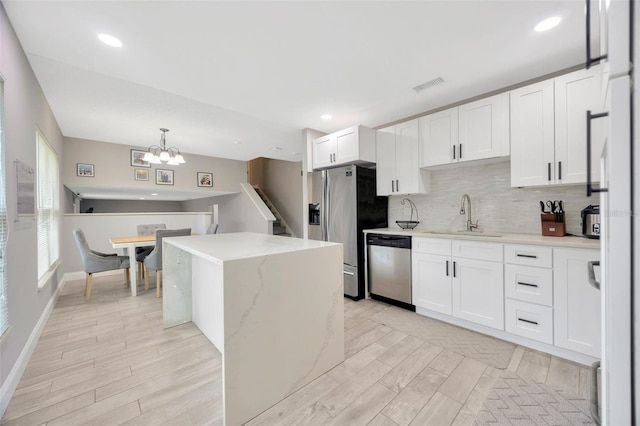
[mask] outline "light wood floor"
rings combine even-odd
[[[2,425],[221,425],[221,355],[192,323],[163,331],[161,302],[152,290],[132,299],[121,278],[95,278],[91,301],[83,301],[83,281],[68,283],[58,301],[15,393],[1,421]],[[472,424],[501,372],[498,368],[375,321],[376,315],[393,307],[371,300],[355,302],[345,299],[345,341],[346,361],[252,420],[247,425],[427,425]],[[588,393],[588,369],[520,346],[516,346],[507,369],[526,380],[563,386],[585,398]]]

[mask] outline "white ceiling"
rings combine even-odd
[[[188,153],[243,160],[262,157],[301,161],[301,130],[308,127],[329,133],[358,123],[373,127],[584,62],[584,1],[505,0],[499,1],[355,1],[351,2],[267,1],[33,1],[1,0],[65,136],[137,146],[158,144],[161,127],[168,127],[167,144]],[[534,33],[533,26],[544,18],[555,15],[564,18],[558,27],[546,33]],[[117,36],[125,45],[118,49],[103,45],[95,36],[102,32]],[[445,83],[417,94],[410,88],[440,76]],[[324,112],[334,115],[330,122],[319,119]]]

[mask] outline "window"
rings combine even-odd
[[[58,157],[45,138],[40,132],[36,130],[37,146],[37,247],[38,269],[38,287],[44,286],[51,276],[59,262],[59,176]]]
[[[5,151],[4,128],[4,103],[3,80],[0,78],[0,336],[3,335],[9,326],[8,301],[7,293],[8,289],[6,269],[6,258],[5,253],[8,234],[8,228],[6,214],[5,172]]]

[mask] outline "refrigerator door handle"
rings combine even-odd
[[[321,234],[321,239],[326,242],[327,238],[326,235],[327,233],[327,221],[326,223],[327,217],[327,186],[326,182],[327,176],[326,171],[322,171],[321,174],[322,183],[321,218],[320,222]]]
[[[589,261],[588,263],[587,261],[588,275],[588,281],[591,286],[598,290],[600,290],[600,282],[596,280],[595,275],[594,267],[596,266],[600,266],[600,261]]]
[[[601,188],[597,189],[592,187],[591,176],[591,139],[592,135],[591,128],[591,120],[606,117],[609,115],[607,112],[594,114],[591,113],[591,110],[587,110],[586,115],[586,152],[587,156],[586,173],[586,189],[587,197],[591,197],[592,193],[602,192],[606,192],[609,190],[606,188]]]
[[[330,237],[329,226],[331,222],[330,211],[331,194],[330,189],[330,180],[329,173],[325,170],[326,181],[325,179],[326,199],[325,206],[326,210],[325,219],[325,230],[326,236],[325,241],[330,241]]]

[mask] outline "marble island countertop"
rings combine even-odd
[[[217,234],[171,238],[172,244],[189,253],[197,254],[201,257],[218,264],[228,261],[297,251],[306,250],[335,245],[336,243],[277,236],[245,232],[239,233]]]
[[[540,245],[558,247],[583,248],[590,249],[600,249],[600,241],[597,239],[591,239],[580,236],[571,236],[559,237],[545,236],[534,234],[514,234],[474,231],[469,232],[465,231],[438,231],[423,229],[406,230],[399,228],[380,228],[364,230],[363,233],[375,233],[391,235],[405,235],[415,237],[422,237],[467,240],[472,240],[511,244],[521,244]]]

